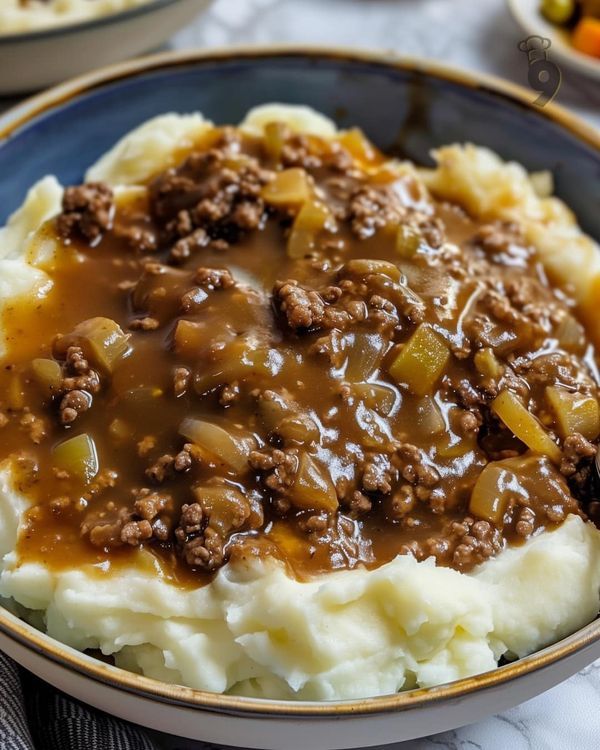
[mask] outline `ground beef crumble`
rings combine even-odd
[[[101,238],[102,234],[111,228],[114,210],[112,189],[103,183],[89,183],[82,185],[65,188],[62,204],[62,211],[57,220],[57,228],[60,235],[66,239],[70,239],[74,236],[78,236],[91,244],[95,244]]]

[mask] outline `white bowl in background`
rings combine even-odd
[[[177,31],[183,27],[210,4],[212,0],[149,0],[149,2],[131,9],[81,22],[32,31],[6,34],[0,34],[0,95],[16,94],[41,89],[92,69],[125,59],[158,47]]]

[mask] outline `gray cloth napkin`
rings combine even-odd
[[[6,656],[0,652],[0,750],[160,750],[144,730],[86,706],[66,696],[22,669]]]

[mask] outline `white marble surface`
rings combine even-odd
[[[302,42],[316,44],[381,48],[409,55],[434,58],[453,65],[500,75],[527,86],[527,63],[525,55],[518,50],[518,42],[526,36],[509,15],[504,0],[217,0],[212,10],[177,35],[170,46],[177,48],[247,44]],[[397,750],[597,750],[600,746],[600,661],[564,683],[511,711],[455,731],[389,747]],[[600,85],[573,72],[562,65],[563,83],[555,101],[573,110],[600,127]],[[163,738],[164,746],[170,750],[199,750],[208,746]]]
[[[511,19],[502,0],[217,0],[212,9],[175,37],[170,46],[176,48],[238,44],[258,44],[296,42],[381,48],[411,55],[435,58],[454,65],[494,73],[527,86],[527,61],[516,45],[525,35]],[[394,746],[395,750],[595,750],[600,747],[600,661],[565,683],[510,711],[456,731]],[[556,100],[600,127],[600,86],[562,66],[563,83]],[[167,750],[208,750],[215,747],[154,735]]]

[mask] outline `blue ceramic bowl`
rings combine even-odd
[[[0,119],[0,137],[7,136],[0,146],[0,223],[19,205],[27,189],[40,177],[51,172],[66,184],[80,181],[85,168],[129,130],[150,117],[169,111],[187,112],[198,110],[218,123],[237,123],[253,105],[274,101],[308,104],[331,117],[341,125],[359,125],[384,152],[393,151],[425,164],[430,148],[455,141],[469,141],[495,149],[503,158],[517,160],[531,171],[550,169],[555,176],[557,193],[575,212],[585,230],[600,237],[600,136],[551,104],[543,109],[530,105],[537,94],[487,81],[481,82],[458,73],[422,65],[334,51],[249,51],[197,55],[161,56],[76,81],[57,95],[45,95]]]
[[[550,169],[555,176],[557,193],[571,206],[588,232],[600,238],[600,134],[557,107],[534,107],[535,93],[490,79],[476,78],[430,64],[358,52],[294,49],[250,49],[160,56],[119,65],[74,81],[27,102],[0,118],[0,225],[21,202],[28,188],[43,175],[53,172],[65,184],[80,182],[86,168],[126,132],[158,113],[200,111],[218,123],[237,123],[253,105],[273,101],[308,104],[333,118],[342,126],[359,125],[382,149],[426,164],[430,148],[456,141],[470,141],[490,147],[506,159],[516,159],[532,171]],[[114,668],[50,639],[0,608],[0,647],[49,682],[109,712],[164,731],[228,745],[295,750],[379,745],[449,729],[507,709],[553,686],[600,656],[600,620],[535,654],[482,675],[441,686],[372,699],[323,704],[264,701],[212,694],[159,682]]]

